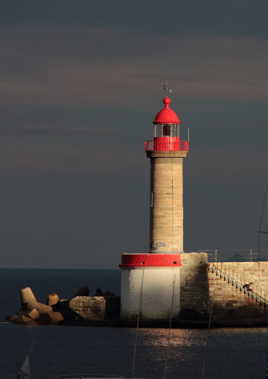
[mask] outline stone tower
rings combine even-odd
[[[153,123],[153,141],[147,142],[145,147],[147,154],[151,162],[151,202],[150,206],[151,210],[150,231],[150,251],[154,253],[183,253],[183,160],[187,155],[189,148],[189,142],[180,138],[180,127],[181,121],[174,111],[170,107],[171,100],[167,97],[163,98],[164,107],[156,116]]]
[[[153,140],[145,142],[145,151],[151,163],[150,233],[149,242],[149,251],[145,253],[123,254],[121,265],[121,319],[132,319],[138,316],[146,320],[164,320],[177,315],[180,309],[180,279],[181,253],[183,253],[183,161],[189,150],[189,141],[181,138],[180,119],[170,106],[171,100],[168,96],[163,99],[164,106],[156,115],[153,122]]]

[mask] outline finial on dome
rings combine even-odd
[[[171,99],[168,97],[164,97],[163,100],[163,104],[167,106],[171,103]]]

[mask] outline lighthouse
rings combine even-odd
[[[146,155],[150,160],[150,219],[149,248],[147,253],[122,253],[121,270],[121,318],[127,320],[135,319],[139,316],[143,320],[167,320],[176,317],[180,311],[180,270],[182,265],[183,241],[183,163],[189,151],[189,140],[182,137],[181,119],[171,107],[171,100],[168,96],[163,101],[163,107],[156,115],[153,121],[153,139],[144,143]]]
[[[180,138],[181,132],[180,128],[181,120],[174,111],[170,108],[171,99],[167,97],[163,98],[164,107],[156,116],[153,123],[153,140],[145,143],[145,149],[151,163],[151,173],[150,236],[150,249],[152,253],[183,253],[183,160],[187,155],[189,148],[189,142]]]

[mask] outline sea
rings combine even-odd
[[[37,269],[0,269],[0,320],[4,320],[0,324],[0,379],[15,379],[20,367],[28,354],[33,379],[54,379],[59,375],[80,375],[136,378],[191,379],[219,378],[230,379],[265,379],[268,366],[268,328],[233,328],[207,329],[133,328],[66,326],[26,326],[10,324],[4,321],[6,316],[16,313],[20,307],[19,289],[30,285],[40,301],[46,301],[47,293],[56,292],[63,298],[70,298],[79,287],[88,286],[93,295],[97,287],[119,295],[120,287],[120,270],[99,270],[85,269],[81,270]]]

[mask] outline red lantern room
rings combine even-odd
[[[180,151],[189,151],[189,139],[185,140],[181,139],[181,126],[180,128],[181,120],[177,115],[170,107],[171,100],[169,97],[165,97],[163,100],[164,107],[157,113],[153,122],[153,141],[145,141],[145,151],[161,151],[165,152]]]

